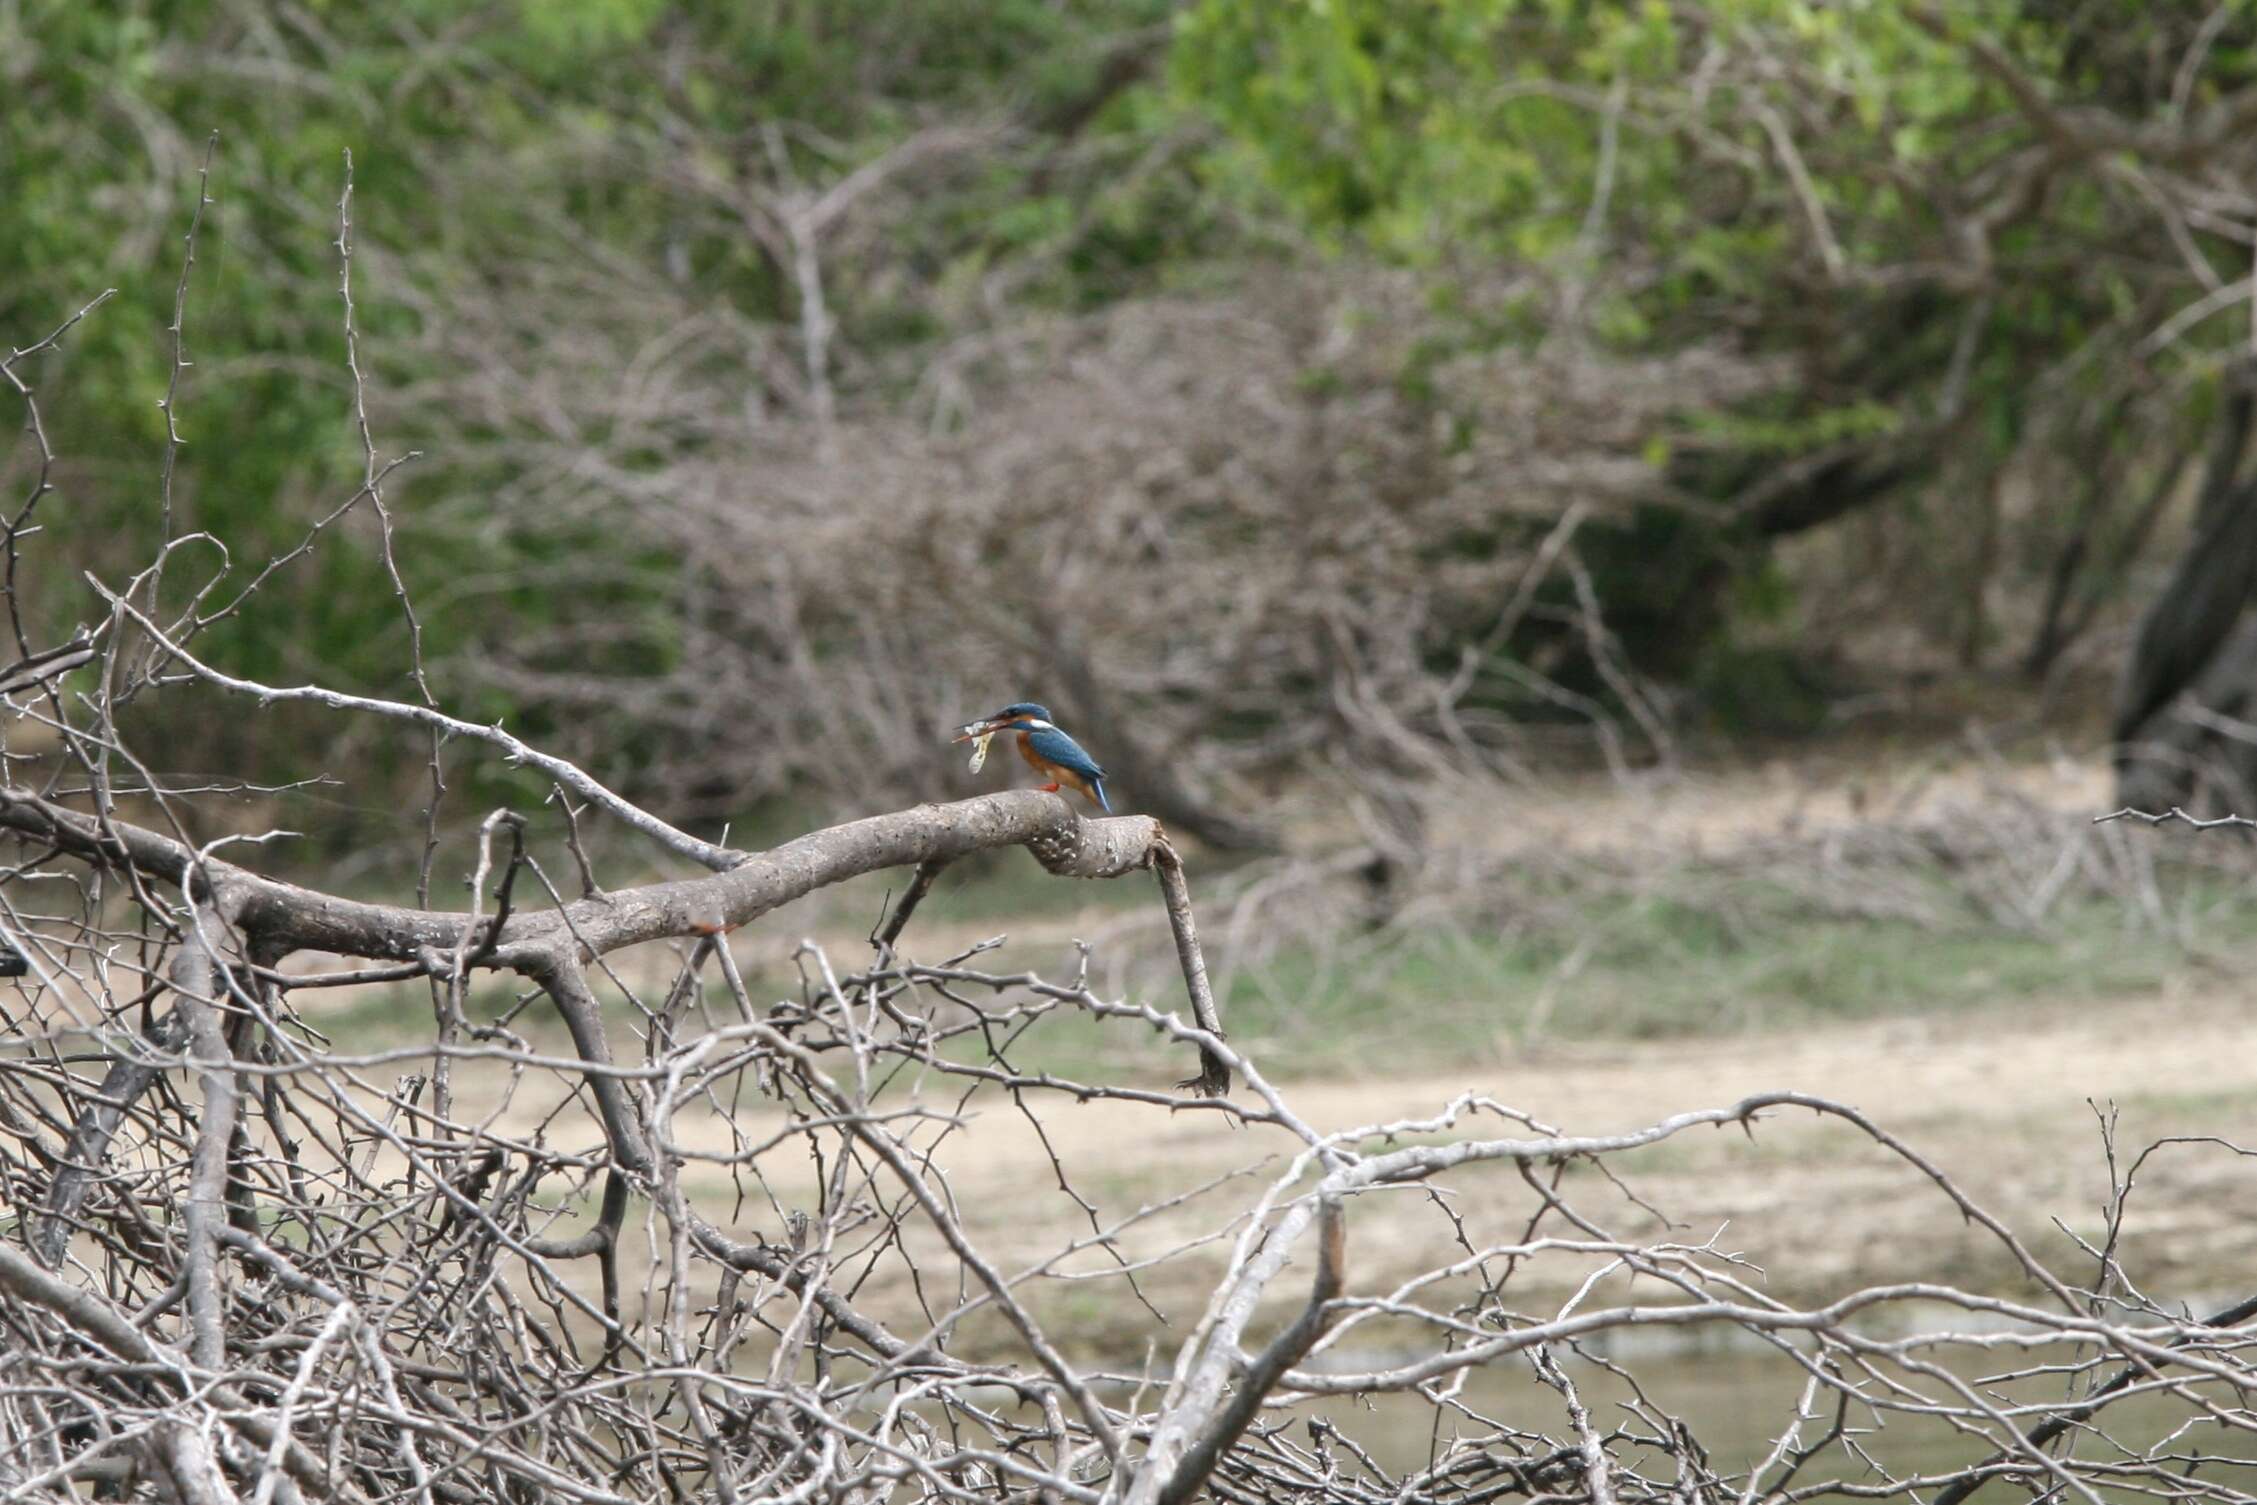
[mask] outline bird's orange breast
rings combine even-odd
[[[1025,761],[1045,780],[1059,783],[1074,790],[1096,804],[1095,796],[1087,778],[1074,770],[1053,762],[1041,755],[1033,748],[1029,734],[1020,731],[1016,737],[1019,750]]]

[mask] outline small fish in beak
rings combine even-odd
[[[962,724],[954,741],[960,744],[969,740],[974,743],[969,762],[969,771],[976,774],[982,769],[987,757],[990,743],[996,735],[996,718],[988,718],[984,720]]]

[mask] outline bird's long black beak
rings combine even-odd
[[[982,736],[994,734],[1004,724],[997,718],[990,718],[964,724],[959,730],[959,734],[953,740],[956,744],[974,740]]]

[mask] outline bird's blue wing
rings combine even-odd
[[[1034,752],[1049,761],[1092,780],[1102,779],[1105,771],[1087,752],[1066,733],[1054,727],[1047,727],[1028,733],[1028,744]]]

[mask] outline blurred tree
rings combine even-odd
[[[362,472],[338,303],[337,216],[345,150],[355,153],[359,317],[378,445],[429,452],[392,482],[408,588],[421,603],[434,670],[471,715],[543,714],[540,675],[564,669],[662,674],[680,660],[683,561],[671,536],[620,534],[616,520],[529,496],[528,439],[606,444],[607,415],[553,400],[534,361],[626,299],[731,331],[716,386],[784,421],[829,422],[846,389],[894,379],[881,358],[942,335],[986,268],[1013,261],[1019,297],[1069,302],[1117,295],[1196,229],[1186,216],[1080,225],[1092,175],[1113,159],[1079,147],[1165,51],[1164,1],[942,0],[907,8],[877,0],[667,6],[652,0],[411,0],[383,7],[253,0],[134,0],[107,7],[29,0],[0,13],[0,337],[28,346],[106,284],[120,295],[33,369],[60,462],[41,579],[55,583],[145,555],[157,532],[175,296],[200,162],[211,139],[210,196],[186,289],[174,534],[203,533],[165,577],[172,609],[209,588],[222,600],[353,492]],[[403,694],[410,663],[407,624],[374,557],[376,527],[359,507],[213,632],[215,656],[245,672]],[[171,744],[186,765],[259,771],[271,721],[193,723]],[[465,401],[465,362],[522,385],[528,402]],[[55,632],[88,615],[88,598],[49,586],[31,606]],[[628,463],[651,469],[697,436],[661,421]],[[848,210],[886,196],[883,239],[848,223]],[[0,480],[10,484],[37,458],[27,443],[0,450]],[[649,750],[606,728],[606,746],[630,767]]]
[[[1528,717],[1632,716],[1657,748],[1667,731],[1636,670],[1760,717],[1802,694],[1798,649],[1910,622],[1937,651],[2051,673],[2122,596],[2208,450],[2257,236],[2257,0],[1864,0],[1033,0],[300,4],[232,0],[20,1],[0,18],[0,338],[28,345],[106,284],[121,295],[33,366],[60,459],[35,608],[52,638],[91,613],[67,582],[145,555],[159,519],[175,294],[198,162],[214,130],[213,190],[188,288],[174,531],[167,605],[234,589],[351,494],[361,475],[332,249],[344,149],[355,150],[362,362],[379,446],[426,451],[389,489],[438,687],[465,715],[510,716],[649,798],[716,811],[829,778],[838,753],[784,750],[818,706],[869,777],[930,793],[918,736],[965,680],[1028,679],[1056,656],[1029,623],[1113,582],[1074,693],[1232,742],[1249,765],[1355,740],[1364,769],[1478,763]],[[214,630],[213,655],[249,673],[402,693],[409,638],[362,506]],[[183,764],[257,771],[276,732],[245,718],[187,718],[169,742]],[[0,454],[11,490],[34,455],[20,442]],[[627,705],[626,727],[558,711]]]
[[[1654,437],[1657,503],[1604,524],[1589,546],[1612,621],[1646,665],[1682,674],[1718,646],[1740,583],[1762,574],[1780,541],[1886,505],[1891,550],[1913,558],[1937,608],[1933,626],[1973,662],[1990,652],[1995,578],[2010,565],[2049,579],[2021,661],[2043,675],[2091,620],[2093,599],[2119,588],[2168,488],[2213,410],[2257,225],[2257,9],[2245,0],[1838,2],[1813,0],[1199,0],[1184,21],[1175,63],[1181,87],[1229,130],[1246,173],[1312,224],[1410,262],[1466,295],[1533,261],[1548,275],[1509,283],[1508,317],[1469,325],[1466,337],[1585,342],[1637,352],[1716,347],[1775,360],[1780,379],[1754,400],[1722,405],[1692,390],[1675,430]]]

